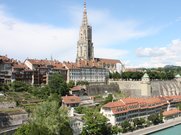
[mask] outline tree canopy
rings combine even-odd
[[[17,131],[15,135],[20,135],[25,134],[24,133],[29,133],[31,134],[26,134],[24,135],[32,135],[31,133],[32,133],[33,131],[33,135],[68,135],[72,135],[73,134],[72,130],[70,126],[69,119],[68,117],[66,108],[64,108],[60,107],[59,102],[55,101],[48,101],[44,102],[36,108],[33,112],[32,116],[31,116],[29,124],[25,125],[24,125],[19,129]],[[44,133],[44,131],[46,131],[45,134]],[[34,128],[35,127],[37,128]]]
[[[62,96],[66,96],[64,95],[68,94],[69,90],[66,83],[61,75],[57,73],[55,73],[51,75],[49,81],[48,85],[50,89],[51,93],[56,93]]]
[[[107,118],[98,112],[92,109],[88,111],[85,114],[85,116],[83,116],[83,119],[85,122],[82,133],[82,135],[110,135],[111,133],[111,128],[107,123]]]

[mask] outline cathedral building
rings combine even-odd
[[[79,41],[77,43],[77,57],[76,61],[83,60],[93,60],[94,58],[94,49],[92,41],[92,27],[88,24],[88,20],[86,6],[86,1],[84,1],[84,8],[83,17],[82,24],[80,28],[79,37]]]
[[[84,0],[84,8],[83,15],[82,24],[80,28],[79,37],[79,39],[77,43],[77,55],[76,62],[80,67],[80,63],[87,63],[88,66],[91,62],[92,63],[91,67],[92,66],[100,68],[105,68],[109,70],[111,72],[117,72],[122,73],[120,72],[124,71],[124,67],[120,60],[111,59],[103,58],[94,58],[94,48],[92,40],[92,27],[89,25],[88,20],[86,5],[86,0]]]

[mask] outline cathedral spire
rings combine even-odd
[[[84,6],[83,19],[82,23],[83,27],[84,25],[88,25],[88,20],[87,13],[86,4],[86,0],[84,0]]]

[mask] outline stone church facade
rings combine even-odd
[[[120,62],[122,61],[114,59],[100,58],[95,58],[94,55],[94,48],[92,40],[92,27],[89,25],[88,20],[86,5],[86,1],[84,1],[84,8],[83,15],[82,24],[80,28],[79,37],[79,39],[77,43],[77,54],[76,63],[92,63],[92,65],[90,66],[101,68],[105,68],[109,70],[109,72],[118,72],[120,73],[124,71],[124,65]]]
[[[82,24],[80,28],[79,37],[79,41],[77,43],[77,57],[76,61],[83,60],[93,60],[94,58],[94,49],[92,41],[92,27],[88,24],[88,20],[86,6],[86,2],[84,2],[84,8],[83,17]]]

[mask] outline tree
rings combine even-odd
[[[48,129],[43,126],[38,126],[34,124],[28,124],[30,123],[26,124],[25,124],[18,128],[14,135],[52,135],[54,134],[50,134],[48,130]]]
[[[83,117],[84,122],[85,120],[85,126],[83,128],[82,135],[110,135],[111,133],[111,128],[112,127],[108,126],[107,122],[107,118],[98,112],[92,109],[89,110],[91,111],[87,111],[87,112]]]
[[[29,124],[24,124],[26,125],[23,125],[17,129],[14,135],[30,135],[30,132],[31,128]]]
[[[121,126],[123,130],[123,133],[125,133],[129,131],[132,131],[132,127],[130,123],[128,122],[130,121],[125,121],[121,123]]]
[[[179,103],[178,105],[177,103],[177,107],[180,111],[181,109],[181,103]]]
[[[73,132],[70,126],[69,119],[67,114],[67,110],[64,108],[60,107],[59,102],[55,101],[48,101],[44,102],[35,109],[32,114],[30,119],[29,123],[22,126],[16,131],[15,135],[73,135]]]
[[[46,128],[47,128],[50,133],[50,134],[63,135],[73,135],[72,130],[69,123],[69,119],[67,114],[67,110],[64,108],[60,107],[59,102],[55,101],[50,101],[52,102],[46,101],[36,108],[32,115],[31,122],[32,123],[36,125],[38,126],[36,127],[41,127],[42,125]]]
[[[155,114],[148,116],[148,120],[150,121],[155,125],[156,125],[163,122],[163,117],[162,113],[158,114]]]
[[[28,84],[24,82],[20,81],[15,81],[10,84],[12,90],[16,92],[30,91],[31,90],[31,86]]]
[[[89,85],[89,82],[87,81],[77,81],[76,85]]]
[[[118,72],[114,72],[113,74],[112,72],[112,78],[115,80],[117,80],[121,78],[121,76]]]
[[[109,79],[112,79],[113,77],[113,75],[110,71],[109,73]]]
[[[68,94],[69,91],[66,83],[61,75],[57,73],[55,73],[51,75],[50,78],[49,83],[48,83],[51,93],[56,93],[62,96],[66,96],[64,95]]]
[[[75,82],[71,80],[71,82],[70,80],[68,84],[67,84],[69,89],[74,87],[75,86]]]
[[[109,94],[105,99],[103,103],[104,104],[106,104],[113,101],[113,97],[112,94]]]
[[[32,92],[33,95],[39,98],[43,99],[47,99],[50,95],[50,88],[48,86],[45,86],[41,87],[33,87]]]
[[[111,134],[113,135],[117,135],[117,134],[122,132],[122,129],[117,126],[112,126],[111,129]]]
[[[134,120],[133,118],[134,127],[137,128],[143,127],[144,122],[145,124],[145,119],[143,118],[135,118]]]
[[[5,92],[9,90],[9,88],[8,84],[4,83],[0,83],[0,91],[1,91]]]

